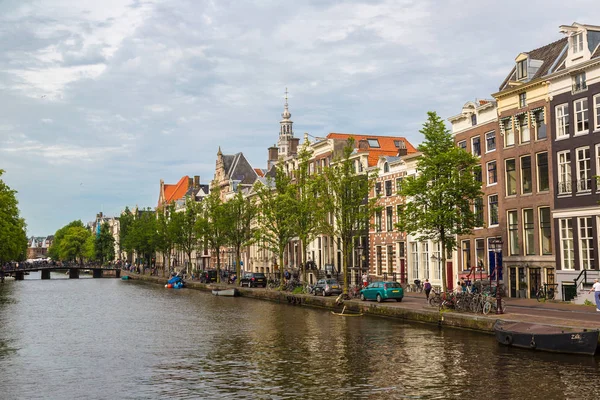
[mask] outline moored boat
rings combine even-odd
[[[239,295],[239,293],[237,289],[235,288],[230,288],[232,289],[216,290],[212,290],[212,294],[218,296],[223,296],[234,297]]]
[[[495,335],[498,342],[505,345],[542,351],[562,353],[594,355],[598,347],[598,340],[600,331],[583,329],[581,331],[545,325],[528,323],[497,320],[494,326]]]

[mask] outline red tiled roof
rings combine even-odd
[[[254,168],[254,170],[259,177],[264,177],[264,171],[262,169],[258,168]]]
[[[341,139],[346,140],[352,136],[355,140],[355,146],[358,148],[359,141],[365,139],[377,139],[381,147],[377,148],[370,147],[366,150],[358,150],[361,151],[368,151],[368,163],[370,167],[376,165],[380,156],[396,156],[398,153],[398,149],[394,142],[399,140],[404,141],[408,154],[415,153],[418,151],[405,137],[371,135],[339,133],[331,133],[327,135],[327,139]]]
[[[188,189],[189,181],[189,177],[186,175],[179,180],[177,184],[164,184],[164,193],[165,203],[167,204],[173,201],[179,200],[184,197]]]

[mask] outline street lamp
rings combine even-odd
[[[504,314],[501,306],[501,297],[499,283],[500,285],[500,271],[501,267],[498,261],[498,254],[500,254],[500,258],[501,260],[502,248],[503,242],[501,238],[490,240],[490,245],[494,246],[493,247],[494,255],[494,270],[496,277],[496,295],[497,307],[496,314]]]
[[[363,268],[363,251],[364,249],[361,242],[360,244],[356,247],[358,256],[357,263],[358,270],[360,275],[360,279],[362,280],[362,276],[364,275]]]

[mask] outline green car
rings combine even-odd
[[[400,284],[400,283],[392,281],[387,281],[385,282],[374,282],[370,284],[365,288],[360,291],[360,297],[362,301],[369,300],[377,300],[377,302],[381,302],[388,299],[394,299],[399,302],[403,300],[403,289]]]

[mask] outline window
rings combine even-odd
[[[485,243],[484,239],[475,239],[476,260],[476,264],[475,264],[477,267],[481,267],[485,265]]]
[[[496,138],[495,131],[492,131],[485,134],[486,142],[486,152],[490,152],[496,150]],[[599,100],[600,102],[600,97]]]
[[[470,251],[470,242],[469,240],[465,240],[461,242],[462,256],[462,270],[464,271],[469,270],[471,266]]]
[[[418,279],[419,277],[419,270],[418,266],[419,264],[418,247],[418,243],[416,242],[411,242],[411,257],[412,265],[413,279]]]
[[[376,269],[376,274],[378,275],[382,275],[382,247],[380,246],[376,246],[376,256],[377,260]]]
[[[367,141],[370,147],[373,148],[379,148],[380,146],[378,140],[379,139],[367,139]]]
[[[556,138],[563,138],[569,136],[569,115],[568,104],[564,104],[562,105],[556,106],[555,110],[556,118]]]
[[[534,216],[533,209],[523,209],[523,221],[524,237],[525,255],[535,255],[534,227]]]
[[[481,198],[476,198],[474,202],[475,227],[483,227],[484,220],[483,217],[483,199]]]
[[[476,166],[473,171],[474,177],[474,179],[478,182],[482,183],[482,171],[480,166]]]
[[[475,114],[471,114],[471,122],[472,126],[478,125],[477,124],[477,115]]]
[[[489,186],[497,183],[497,165],[496,161],[492,161],[487,163],[487,185]]]
[[[398,245],[398,254],[400,258],[404,258],[405,256],[405,242],[399,242]]]
[[[375,215],[375,219],[376,221],[375,223],[377,232],[381,232],[382,230],[382,213],[381,211],[377,211]]]
[[[542,109],[534,112],[533,113],[534,122],[535,126],[536,134],[536,139],[539,140],[546,139],[547,137],[545,120],[544,119],[544,110]]]
[[[516,167],[516,163],[515,159],[509,159],[505,161],[506,183],[506,195],[508,196],[517,195],[517,188]]]
[[[530,142],[530,131],[528,122],[525,114],[519,116],[517,121],[520,134],[520,143],[525,143]]]
[[[549,207],[539,207],[539,232],[541,248],[541,255],[552,255],[552,249],[551,226],[552,222],[551,215]]]
[[[401,204],[397,204],[396,209],[397,211],[396,215],[397,213],[397,220],[398,224],[400,222],[400,218],[402,210],[402,206]]]
[[[549,190],[549,181],[548,158],[548,153],[544,152],[545,153],[538,153],[536,156],[537,183],[537,191],[540,192]]]
[[[405,148],[405,145],[403,141],[401,140],[394,140],[394,144],[396,148]]]
[[[498,195],[490,195],[488,198],[489,221],[489,225],[498,225]]]
[[[381,193],[382,188],[381,187],[381,182],[376,182],[375,187],[375,192],[376,196],[379,196]]]
[[[471,140],[471,144],[472,154],[477,157],[481,155],[481,149],[480,138],[478,135],[477,137],[473,137]]]
[[[573,53],[577,53],[583,51],[583,32],[581,32],[571,36],[571,49]]]
[[[571,193],[572,190],[571,185],[571,168],[570,151],[565,151],[557,153],[558,175],[558,190],[559,194],[564,194]]]
[[[386,207],[386,230],[389,232],[393,231],[393,209],[390,205],[390,207]]]
[[[505,143],[505,147],[509,147],[514,145],[515,143],[515,138],[512,123],[512,118],[509,119],[505,121],[504,122],[504,129]]]
[[[588,104],[587,98],[585,98],[575,101],[574,100],[575,118],[575,134],[583,133],[587,133],[589,129]]]
[[[435,245],[434,256],[435,263],[433,279],[440,279],[441,277],[441,268],[442,264],[441,253],[441,245],[439,242]]]
[[[388,245],[387,248],[387,272],[391,274],[392,272],[393,274],[393,272],[394,250],[393,245]]]
[[[386,182],[385,180],[385,192],[386,196],[391,196],[392,194],[392,182],[391,180],[387,180]]]
[[[384,172],[389,172],[389,165],[386,161],[386,163],[384,163],[384,167],[383,168]]]
[[[509,241],[508,245],[509,255],[519,255],[518,232],[518,228],[517,211],[513,210],[507,212],[508,234],[508,241]]]
[[[577,192],[587,192],[591,190],[591,169],[590,151],[589,147],[585,147],[576,149],[577,183]]]
[[[466,141],[461,141],[459,142],[458,143],[458,147],[466,151],[467,147],[467,145]]]
[[[402,182],[403,178],[401,177],[396,179],[396,191],[399,192],[401,191],[402,187]]]
[[[600,94],[594,96],[594,112],[595,130],[600,130]]]
[[[586,80],[586,76],[585,72],[581,72],[573,77],[573,83],[572,92],[575,93],[586,90],[587,88]]]
[[[526,100],[526,93],[524,92],[519,94],[519,107],[521,108],[526,107],[527,103]]]
[[[517,63],[517,68],[516,66],[517,72],[517,79],[519,80],[527,78],[527,60],[522,60]]]
[[[429,279],[430,277],[429,264],[429,258],[428,243],[428,241],[421,242],[421,257],[424,269],[424,273],[423,278],[425,279]]]
[[[579,233],[579,253],[581,265],[583,269],[590,269],[594,268],[594,253],[593,238],[592,217],[578,217]]]
[[[561,256],[562,268],[564,270],[574,270],[574,257],[573,236],[572,221],[569,217],[565,219],[559,219],[560,235]]]
[[[521,193],[524,194],[528,193],[532,193],[532,177],[531,160],[531,156],[525,156],[520,159],[521,167]]]

